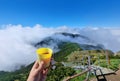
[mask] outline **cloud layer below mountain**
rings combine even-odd
[[[0,33],[0,70],[11,71],[16,70],[14,69],[19,69],[21,65],[27,65],[36,60],[36,56],[35,52],[36,48],[33,45],[38,42],[47,37],[57,32],[64,32],[75,33],[79,33],[83,35],[88,37],[96,42],[104,45],[105,47],[106,48],[111,50],[115,52],[119,51],[120,49],[120,28],[70,28],[65,26],[61,27],[52,28],[42,27],[42,26],[38,24],[32,27],[24,27],[21,25],[7,25],[1,26]]]

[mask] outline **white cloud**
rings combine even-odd
[[[36,57],[35,52],[36,48],[32,45],[40,41],[44,38],[48,36],[49,36],[57,31],[58,32],[60,32],[60,30],[65,30],[62,28],[55,28],[57,29],[51,28],[45,28],[38,24],[33,27],[24,27],[21,25],[13,25],[9,24],[11,25],[5,25],[1,27],[0,32],[0,70],[13,71],[14,69],[18,69],[20,66],[21,65],[25,65],[30,63],[36,60]]]
[[[36,48],[31,44],[34,44],[38,42],[44,38],[53,34],[57,32],[64,32],[79,33],[83,35],[87,36],[98,43],[106,45],[105,46],[105,47],[114,51],[116,51],[120,50],[120,28],[116,29],[95,28],[81,28],[83,29],[76,28],[74,29],[66,27],[66,26],[54,28],[46,28],[41,26],[41,25],[38,24],[33,27],[24,27],[21,25],[4,25],[0,30],[0,70],[11,71],[20,67],[20,65],[25,65],[29,64],[34,61],[36,60],[36,56],[35,52]]]
[[[80,30],[81,34],[82,34],[89,37],[90,38],[94,40],[98,43],[102,44],[107,48],[105,49],[109,49],[115,52],[119,51],[120,49],[120,28],[96,28],[98,29],[90,28],[85,28]]]

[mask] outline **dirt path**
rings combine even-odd
[[[114,73],[116,74],[112,74],[106,75],[105,76],[107,80],[108,81],[120,81],[120,70],[119,70]],[[94,78],[89,81],[98,81],[96,80],[98,79]],[[101,77],[100,76],[100,78],[101,78]],[[102,79],[102,81],[103,81],[103,80]]]

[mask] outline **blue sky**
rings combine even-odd
[[[71,27],[120,27],[120,0],[0,0],[0,25],[11,24],[20,24],[24,26],[33,26],[36,24],[40,24],[47,27],[54,27],[61,26],[65,25]]]

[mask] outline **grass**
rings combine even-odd
[[[106,59],[101,59],[100,62],[100,66],[102,67],[109,68],[115,71],[119,69],[120,65],[120,59],[110,59],[110,63],[109,65],[106,61]],[[97,61],[93,64],[97,65],[98,63],[98,61]]]
[[[82,75],[74,78],[69,81],[84,81],[86,79],[87,73],[86,73]],[[82,70],[76,70],[76,73],[78,73],[82,72]]]

